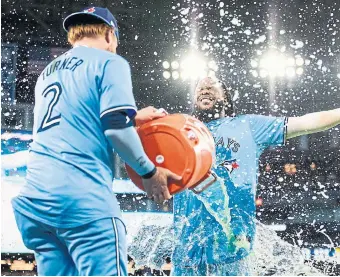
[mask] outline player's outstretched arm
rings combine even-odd
[[[307,114],[303,116],[297,117],[291,117],[288,119],[287,132],[287,139],[303,135],[324,131],[329,129],[339,124],[340,124],[340,108],[332,110],[319,112]]]

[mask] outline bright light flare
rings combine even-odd
[[[216,72],[212,70],[211,69],[208,73],[208,77],[215,78],[216,78]]]
[[[258,62],[255,60],[251,60],[251,65],[253,68],[257,68],[258,66]]]
[[[261,68],[267,71],[269,75],[273,77],[278,76],[284,76],[286,67],[288,66],[288,60],[283,54],[274,52],[270,52],[264,56],[260,61],[260,68]]]
[[[268,74],[267,70],[261,69],[260,72],[260,77],[263,78],[267,77],[268,75]]]
[[[169,79],[171,77],[171,73],[168,71],[164,71],[163,74],[163,76],[165,79]]]
[[[287,66],[295,66],[295,62],[296,62],[294,58],[288,58],[287,61]]]
[[[208,65],[209,69],[214,70],[212,71],[217,71],[218,67],[215,61],[211,60],[212,61],[209,61]]]
[[[170,67],[170,65],[168,61],[164,61],[163,64],[162,64],[164,69],[169,69]]]
[[[182,70],[181,75],[184,80],[188,78],[193,79],[202,78],[207,76],[207,70],[206,72],[207,65],[203,58],[202,59],[199,55],[193,54],[191,54],[191,55],[184,59],[181,64],[181,68]]]
[[[286,76],[290,78],[293,78],[295,75],[295,68],[292,67],[288,67],[286,70]]]
[[[296,69],[296,74],[298,75],[302,75],[304,70],[302,69],[304,68],[300,67]]]
[[[259,75],[257,71],[256,70],[252,70],[251,72],[254,77],[257,78]]]
[[[305,64],[307,64],[307,59],[306,61],[300,56],[290,57],[283,53],[273,50],[271,50],[263,55],[258,63],[254,60],[251,61],[251,66],[254,68],[258,67],[258,73],[261,78],[265,78],[268,76],[272,78],[278,77],[282,77],[293,78],[297,75],[302,75],[304,71],[302,67]]]
[[[296,57],[296,61],[295,61],[297,66],[302,66],[304,63],[304,59],[303,58],[299,56],[300,57]]]
[[[173,61],[171,64],[172,69],[176,69],[175,70],[179,68],[179,62],[177,61]]]
[[[172,77],[175,81],[176,80],[180,77],[180,75],[178,71],[173,71],[172,73]]]

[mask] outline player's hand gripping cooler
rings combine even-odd
[[[201,192],[216,181],[216,175],[210,170],[213,165],[215,156],[215,145],[214,140],[208,129],[203,123],[191,116],[183,114],[173,114],[144,124],[137,130],[146,153],[156,166],[167,168],[176,174],[182,176],[182,185],[170,184],[168,186],[170,194],[175,194],[186,189],[190,189],[197,193]],[[144,191],[141,178],[127,164],[126,166],[128,174],[134,184]]]

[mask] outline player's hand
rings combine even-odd
[[[150,121],[156,119],[164,117],[168,113],[163,109],[156,109],[156,108],[152,106],[148,106],[150,107],[147,107],[138,111],[137,110],[137,114],[135,118],[136,124],[136,126],[141,126],[141,125]]]
[[[158,167],[157,166],[157,171],[153,177],[149,179],[142,179],[143,181],[143,185],[147,194],[148,198],[153,200],[157,203],[162,203],[166,200],[168,200],[172,197],[168,189],[168,184],[173,183],[171,184],[176,184],[181,185],[182,181],[182,177],[178,175],[175,174],[169,170],[164,168]]]

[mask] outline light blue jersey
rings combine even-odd
[[[212,170],[220,177],[214,184],[202,193],[197,195],[188,190],[174,196],[175,230],[176,243],[173,258],[175,268],[174,275],[180,275],[189,268],[200,268],[204,264],[222,264],[235,262],[247,256],[251,250],[253,245],[255,232],[255,199],[259,158],[264,149],[270,146],[283,145],[285,141],[286,119],[266,116],[250,115],[243,115],[235,117],[229,117],[213,121],[207,124],[214,138],[216,146],[216,162]]]
[[[70,50],[56,59],[46,67],[38,79],[35,90],[35,100],[33,141],[30,147],[27,175],[27,182],[19,196],[12,201],[13,205],[16,210],[29,217],[54,227],[70,228],[82,225],[95,220],[112,217],[121,217],[118,203],[112,189],[113,174],[111,168],[113,150],[104,134],[101,118],[107,114],[116,111],[124,111],[131,119],[136,113],[136,108],[132,90],[130,68],[126,60],[119,56],[110,52],[88,47],[79,46]]]

